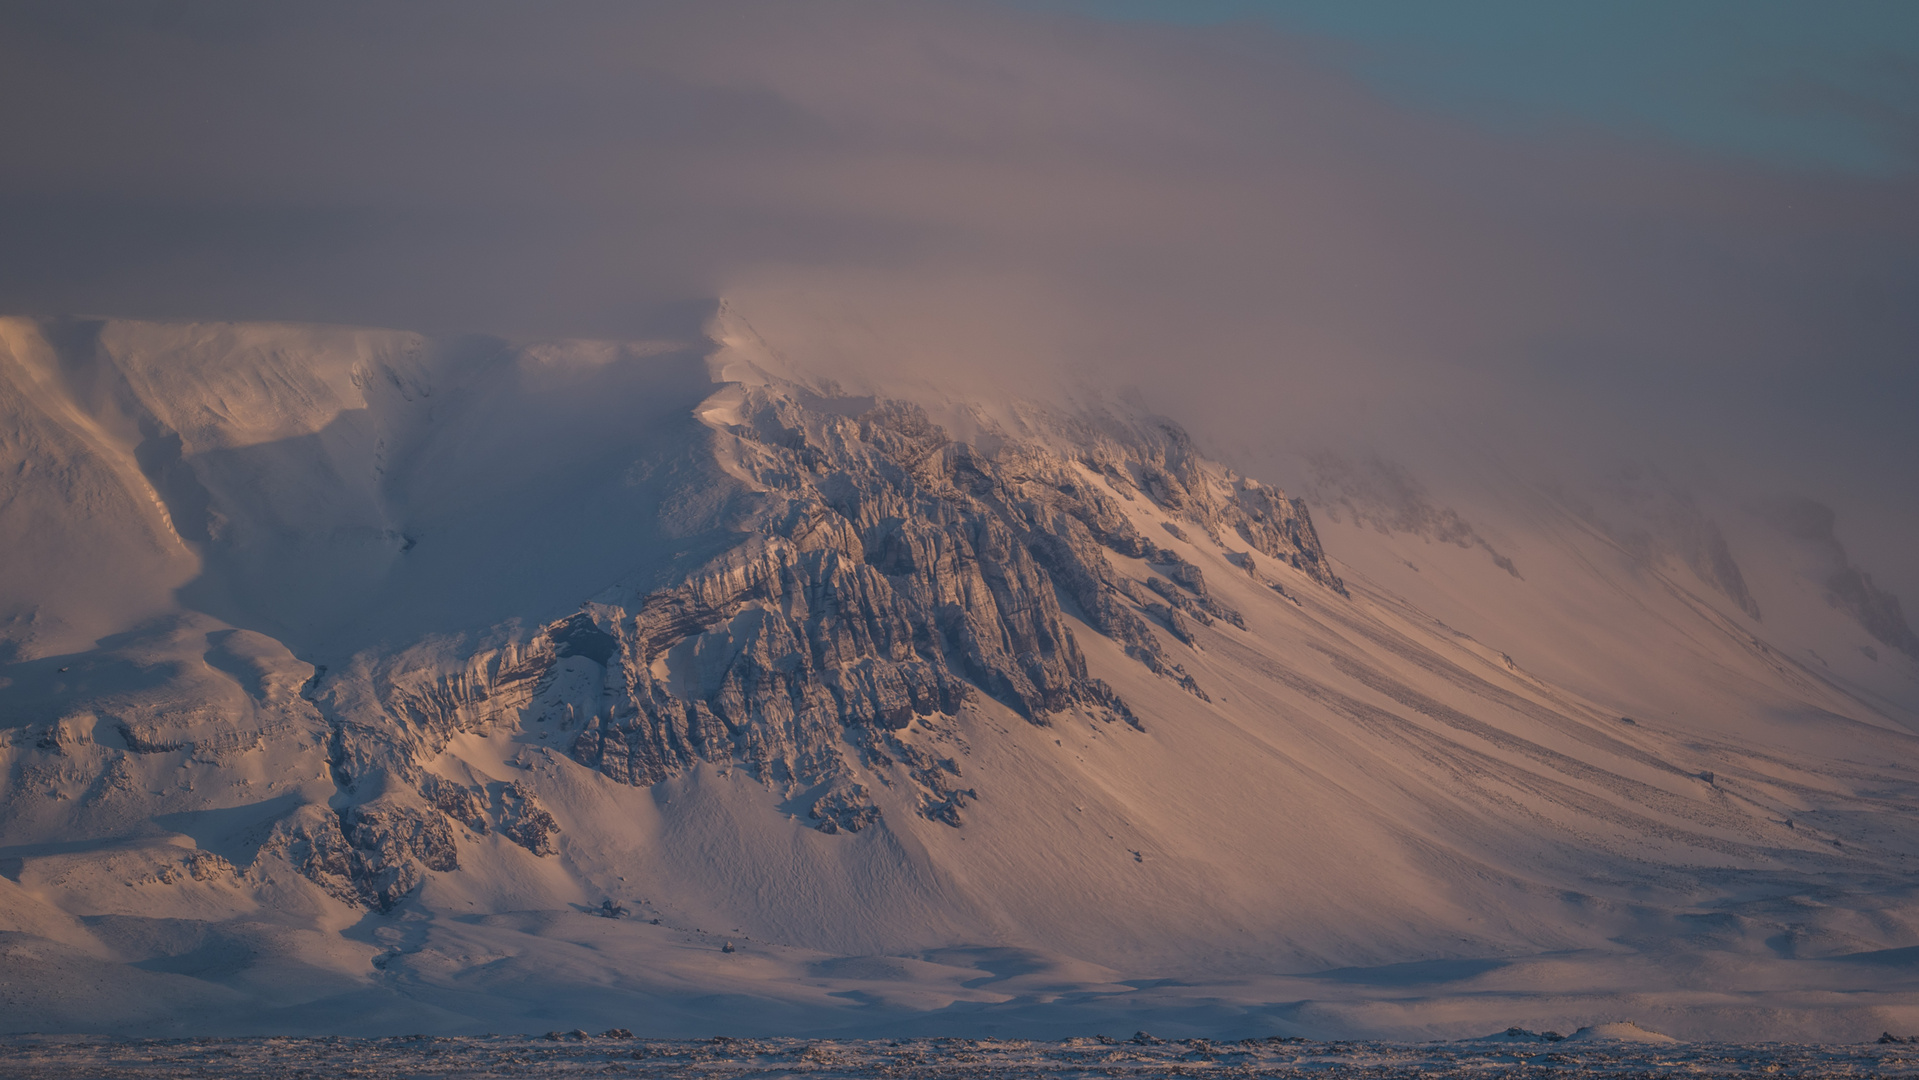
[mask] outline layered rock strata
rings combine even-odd
[[[1204,696],[1149,623],[1190,644],[1187,621],[1244,623],[1239,614],[1210,595],[1199,567],[1140,533],[1118,501],[1144,497],[1190,520],[1223,544],[1231,537],[1338,590],[1303,505],[1258,484],[1209,472],[1177,427],[1043,419],[1054,439],[956,441],[913,404],[879,401],[855,412],[846,401],[753,389],[715,435],[717,451],[768,499],[753,538],[682,583],[620,604],[597,605],[547,630],[556,657],[585,659],[604,671],[604,707],[585,718],[572,755],[625,782],[651,785],[701,760],[735,760],[772,783],[825,785],[812,813],[823,829],[855,831],[878,816],[847,769],[842,742],[877,748],[883,737],[901,758],[925,753],[896,736],[915,719],[950,715],[977,689],[1035,723],[1071,708],[1138,725],[1140,721],[1104,681],[1091,675],[1061,609],[1062,599],[1146,666]],[[957,825],[967,797],[947,767],[914,766],[922,814]],[[1107,553],[1144,561],[1160,571],[1143,584],[1116,570]]]
[[[386,908],[430,870],[458,865],[450,822],[477,836],[492,827],[536,854],[551,854],[558,826],[524,780],[484,794],[427,773],[422,765],[453,733],[514,725],[623,784],[655,785],[702,763],[741,768],[804,807],[810,824],[827,833],[858,832],[881,818],[871,785],[908,782],[920,815],[957,827],[977,790],[963,777],[946,722],[981,693],[1037,725],[1066,710],[1141,727],[1144,721],[1087,665],[1066,609],[1147,668],[1203,699],[1207,694],[1176,658],[1196,641],[1192,624],[1245,626],[1240,614],[1211,594],[1199,566],[1140,532],[1122,504],[1143,498],[1227,548],[1249,574],[1263,557],[1292,567],[1320,586],[1342,593],[1302,503],[1204,461],[1176,425],[1105,416],[1029,413],[967,441],[954,440],[918,406],[783,387],[733,387],[726,419],[709,421],[710,453],[752,499],[737,544],[666,587],[605,595],[519,644],[476,653],[454,668],[402,654],[360,661],[348,678],[318,679],[307,695],[333,720],[332,764],[341,790],[371,799],[324,821],[293,828],[283,842],[302,871],[345,897]]]

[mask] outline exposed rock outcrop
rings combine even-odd
[[[1854,564],[1835,534],[1836,513],[1829,507],[1808,498],[1785,498],[1757,508],[1779,528],[1804,544],[1825,588],[1827,602],[1851,616],[1876,640],[1919,661],[1919,636],[1908,623],[1897,596],[1876,586],[1868,573]]]
[[[1523,577],[1513,559],[1504,554],[1453,508],[1436,502],[1417,479],[1400,465],[1374,457],[1358,463],[1331,453],[1319,453],[1312,458],[1313,476],[1309,490],[1318,504],[1338,522],[1343,514],[1355,524],[1367,526],[1380,532],[1416,535],[1428,541],[1484,550],[1495,565],[1516,579]]]
[[[540,805],[535,790],[524,781],[514,781],[501,792],[500,832],[507,837],[536,855],[551,855],[558,851],[553,838],[560,830],[557,820]]]
[[[484,805],[478,795],[471,789],[438,776],[427,775],[422,782],[421,793],[428,803],[451,820],[463,825],[474,833],[485,833],[487,829]]]
[[[806,820],[825,833],[856,833],[881,819],[874,790],[904,783],[919,815],[957,827],[978,791],[963,782],[958,758],[940,748],[948,719],[981,693],[1037,725],[1064,711],[1143,726],[1108,683],[1090,673],[1066,611],[1115,641],[1136,661],[1205,700],[1206,693],[1175,657],[1201,643],[1195,627],[1245,625],[1241,614],[1212,594],[1197,563],[1141,533],[1124,504],[1144,498],[1237,553],[1235,563],[1255,575],[1255,552],[1342,594],[1301,502],[1203,461],[1177,426],[1098,415],[1022,414],[1018,437],[997,426],[973,441],[956,441],[915,405],[769,386],[729,388],[728,420],[710,422],[710,455],[757,500],[735,545],[664,586],[609,594],[528,637],[451,660],[441,645],[359,658],[344,675],[316,679],[306,695],[333,724],[329,759],[343,793],[365,801],[328,818],[286,824],[279,844],[300,870],[344,899],[387,909],[431,871],[458,865],[453,821],[476,835],[490,828],[539,856],[557,851],[559,823],[540,806],[532,777],[494,786],[488,798],[421,767],[456,732],[512,726],[623,783],[652,786],[701,763],[741,768],[803,806]]]
[[[1709,515],[1692,493],[1650,465],[1629,464],[1616,470],[1595,490],[1603,505],[1595,506],[1583,499],[1571,500],[1577,514],[1618,543],[1637,560],[1649,565],[1680,563],[1751,618],[1759,621],[1763,616],[1718,521]]]
[[[585,659],[604,671],[602,701],[571,744],[574,757],[628,783],[654,784],[701,760],[737,760],[771,783],[821,786],[812,814],[824,830],[858,831],[875,815],[841,753],[844,732],[873,748],[917,718],[952,714],[977,688],[1036,724],[1067,708],[1139,724],[1108,684],[1090,674],[1060,606],[1062,599],[1145,666],[1206,697],[1148,623],[1155,619],[1181,644],[1196,641],[1186,622],[1245,624],[1238,613],[1209,594],[1199,566],[1141,534],[1120,504],[1143,493],[1223,542],[1229,535],[1339,591],[1302,505],[1268,489],[1206,466],[1177,427],[1037,416],[1046,437],[955,442],[917,406],[896,402],[865,403],[757,388],[743,391],[732,422],[716,433],[716,450],[768,498],[756,536],[675,587],[590,609],[546,630],[555,656]],[[914,766],[922,814],[955,824],[971,791],[949,784],[944,770]],[[1145,586],[1116,570],[1107,553],[1144,561],[1157,572]]]
[[[342,901],[387,912],[423,882],[425,870],[451,871],[458,868],[457,850],[448,823],[438,815],[406,807],[374,804],[354,807],[338,813],[310,805],[278,824],[263,850],[283,856],[299,872]]]

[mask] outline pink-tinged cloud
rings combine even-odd
[[[9,142],[0,177],[0,308],[156,317],[304,319],[539,335],[638,335],[671,302],[724,293],[810,365],[844,374],[1042,388],[1059,377],[1129,387],[1250,459],[1313,440],[1391,440],[1416,421],[1510,445],[1699,459],[1744,487],[1817,490],[1873,534],[1848,543],[1902,592],[1919,592],[1905,538],[1918,526],[1919,180],[1783,172],[1574,127],[1521,139],[1382,98],[1321,63],[1307,46],[1258,27],[1163,28],[944,3],[732,3],[155,8],[148,18],[50,8],[16,16],[0,41],[0,110]]]

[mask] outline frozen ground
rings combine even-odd
[[[902,1078],[931,1077],[1055,1078],[1200,1076],[1293,1077],[1639,1077],[1678,1074],[1697,1076],[1907,1076],[1919,1071],[1919,1047],[1900,1044],[1831,1045],[1678,1043],[1642,1031],[1586,1031],[1554,1042],[1524,1035],[1445,1043],[1320,1042],[1274,1039],[1225,1042],[1085,1037],[1050,1041],[938,1038],[879,1041],[715,1038],[695,1041],[637,1040],[568,1034],[471,1038],[402,1037],[381,1039],[206,1039],[129,1042],[86,1039],[17,1038],[0,1044],[0,1078],[134,1080],[214,1075],[234,1079],[324,1076],[435,1078],[555,1076]]]

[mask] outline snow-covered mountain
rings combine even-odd
[[[521,344],[330,327],[6,320],[0,335],[0,1029],[132,1032],[476,1031],[619,1025],[644,1034],[863,1032],[1461,1035],[1630,1020],[1683,1036],[1821,1039],[1919,1027],[1911,957],[1919,953],[1919,639],[1837,541],[1830,511],[1803,499],[1718,509],[1645,469],[1570,491],[1501,474],[1443,501],[1400,464],[1320,455],[1304,500],[1206,459],[1180,427],[1132,408],[854,393],[792,373],[740,317],[724,309],[686,341]]]

